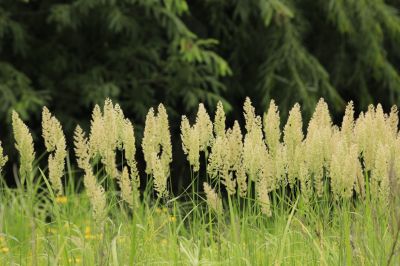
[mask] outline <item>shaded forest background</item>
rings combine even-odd
[[[213,115],[218,100],[222,101],[232,123],[233,119],[241,119],[242,105],[246,96],[250,96],[259,113],[264,112],[272,98],[278,103],[284,121],[289,109],[296,102],[301,103],[306,121],[320,97],[325,97],[335,118],[338,123],[346,102],[353,99],[358,110],[366,109],[367,104],[381,102],[386,110],[400,100],[400,29],[400,0],[182,0],[0,0],[0,137],[7,152],[16,163],[10,124],[11,110],[17,110],[33,131],[38,153],[44,150],[40,132],[41,107],[46,104],[62,123],[72,152],[72,133],[77,123],[87,130],[93,106],[108,97],[121,104],[125,113],[135,124],[139,146],[145,116],[149,108],[161,102],[167,106],[174,138],[174,149],[178,154],[174,160],[184,164],[185,158],[180,154],[179,129],[182,113],[195,114],[199,102],[204,102]],[[172,176],[179,176],[183,170],[176,167]]]

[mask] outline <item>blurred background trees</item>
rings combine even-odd
[[[162,102],[168,107],[173,129],[179,129],[180,114],[195,112],[199,102],[204,102],[213,111],[217,101],[221,100],[231,117],[239,118],[245,95],[251,97],[259,112],[264,112],[271,98],[275,98],[284,117],[295,102],[300,102],[306,115],[310,115],[317,100],[324,96],[335,116],[343,113],[345,101],[354,100],[357,108],[364,110],[369,103],[382,102],[386,108],[400,101],[399,61],[400,57],[400,17],[397,10],[400,6],[399,0],[179,0],[0,0],[0,138],[12,145],[9,122],[11,109],[16,109],[34,130],[39,128],[41,106],[45,104],[62,121],[68,137],[77,123],[87,126],[92,106],[108,97],[120,103],[127,116],[134,121],[140,133],[148,108]],[[40,137],[40,131],[36,130],[36,138]]]

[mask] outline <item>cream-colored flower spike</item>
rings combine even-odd
[[[351,100],[346,107],[345,114],[342,121],[341,129],[341,134],[347,144],[349,144],[354,141],[354,128],[355,124],[354,119],[354,108],[353,103]]]
[[[227,161],[229,165],[229,169],[234,170],[236,171],[240,166],[240,162],[242,158],[243,150],[243,138],[238,121],[235,120],[234,125],[232,129],[228,129],[226,133],[227,142],[227,147],[229,151],[228,153],[228,157]]]
[[[262,213],[269,217],[273,216],[272,215],[269,196],[268,193],[270,190],[270,184],[268,184],[268,180],[266,177],[262,177],[257,180],[256,187],[258,202],[260,205]]]
[[[142,148],[144,156],[146,163],[146,174],[154,174],[155,165],[153,165],[154,159],[154,153],[161,157],[161,163],[167,177],[169,176],[169,166],[172,160],[172,151],[171,138],[169,126],[168,117],[165,107],[161,103],[157,110],[158,112],[156,116],[152,107],[146,116],[146,120],[145,124],[144,135],[142,142]]]
[[[217,105],[217,108],[214,120],[214,131],[215,137],[221,136],[225,134],[225,129],[226,125],[225,124],[226,118],[222,103],[220,100]]]
[[[304,155],[310,172],[314,178],[314,183],[318,196],[322,197],[324,185],[323,181],[324,173],[324,169],[327,169],[329,165],[331,156],[331,141],[330,141],[332,134],[332,123],[327,104],[321,99],[318,103],[309,124],[305,141],[305,153]]]
[[[168,118],[168,115],[165,108],[162,104],[159,104],[158,109],[157,120],[157,124],[159,136],[159,141],[158,141],[161,148],[161,160],[162,166],[165,172],[165,176],[169,177],[170,173],[170,164],[172,161],[172,150],[171,137]]]
[[[166,197],[168,196],[167,183],[168,177],[164,168],[163,169],[163,164],[161,158],[155,153],[153,153],[153,159],[152,166],[153,164],[153,169],[154,187],[156,191],[159,198]]]
[[[277,150],[278,146],[280,142],[281,135],[280,126],[280,118],[278,108],[276,105],[274,100],[271,100],[269,108],[267,112],[264,116],[263,124],[264,126],[265,141],[267,145],[269,150],[272,154],[274,156]]]
[[[128,120],[130,119],[125,119],[123,124],[121,136],[123,148],[124,150],[125,158],[129,167],[130,167],[130,176],[134,188],[136,192],[140,186],[140,180],[139,173],[137,167],[137,163],[135,157],[136,151],[135,140],[134,129],[132,123]]]
[[[243,164],[243,160],[241,158],[240,163],[238,168],[236,171],[236,178],[238,186],[238,192],[239,196],[244,197],[246,196],[247,190],[247,179],[246,172],[245,168]]]
[[[389,179],[390,163],[390,149],[388,145],[380,144],[377,148],[377,153],[375,158],[374,167],[372,171],[370,183],[370,188],[371,194],[373,198],[378,200],[385,205],[388,203],[390,189],[389,185],[390,185]]]
[[[206,196],[207,203],[209,207],[209,208],[218,214],[222,214],[223,210],[222,200],[221,199],[211,186],[207,183],[205,182],[204,181],[203,186]]]
[[[218,177],[222,179],[222,183],[224,184],[229,195],[235,194],[236,190],[236,183],[233,179],[229,157],[230,154],[228,138],[224,135],[217,137],[212,147],[211,153],[209,157],[207,171],[211,178],[216,178]]]
[[[150,108],[150,109],[146,116],[144,132],[142,143],[142,148],[146,165],[146,173],[148,174],[152,174],[152,170],[153,168],[152,164],[153,160],[152,158],[154,151],[155,153],[158,149],[158,143],[156,121],[155,113],[153,108]]]
[[[305,202],[309,202],[310,198],[311,199],[313,191],[313,186],[311,176],[308,170],[308,168],[305,162],[304,161],[300,164],[299,168],[298,177],[300,181],[301,194]]]
[[[193,167],[193,171],[195,172],[199,171],[200,165],[199,158],[200,160],[199,147],[200,147],[199,142],[199,131],[197,125],[191,126],[190,125],[188,120],[186,116],[182,116],[181,127],[180,126],[181,132],[182,147],[185,155],[186,155],[190,165]]]
[[[28,128],[20,118],[18,114],[14,110],[12,113],[12,121],[14,136],[16,144],[15,145],[20,155],[20,167],[19,172],[22,184],[28,179],[32,178],[33,163],[35,159],[35,154],[32,136]]]
[[[212,147],[210,155],[208,159],[208,163],[207,172],[213,179],[218,177],[222,179],[222,182],[225,186],[229,195],[232,195],[236,193],[236,182],[233,177],[233,172],[238,170],[243,165],[241,164],[242,158],[243,148],[242,137],[239,125],[236,120],[232,129],[228,129],[224,134],[217,136]]]
[[[333,151],[332,158],[330,165],[330,172],[329,172],[331,183],[331,188],[335,199],[348,199],[352,197],[353,193],[353,189],[357,181],[358,167],[359,163],[358,156],[358,150],[356,144],[348,144],[343,137],[338,137],[335,141],[335,146]]]
[[[47,108],[43,106],[42,119],[42,135],[44,139],[46,148],[48,152],[55,152],[50,154],[48,160],[49,175],[49,179],[53,189],[57,195],[63,195],[63,188],[62,184],[61,179],[64,173],[65,164],[65,160],[67,155],[66,148],[66,142],[64,134],[61,125],[57,119],[53,116],[51,114]]]
[[[211,144],[213,140],[213,125],[209,116],[203,104],[201,102],[199,105],[198,112],[196,118],[196,126],[199,133],[199,150],[201,151],[205,151]]]
[[[393,150],[394,148],[393,157],[393,168],[391,174],[393,174],[394,175],[389,177],[394,177],[396,178],[392,179],[392,182],[397,182],[397,186],[400,186],[400,134],[397,134],[397,136],[394,142],[393,143]],[[392,185],[391,187],[393,187]]]
[[[139,194],[137,188],[133,183],[134,187],[132,185],[132,181],[129,177],[128,167],[124,167],[119,181],[119,184],[121,188],[121,196],[124,201],[128,203],[129,207],[133,208],[137,207],[138,203],[138,196]]]
[[[136,151],[135,140],[134,129],[132,124],[129,119],[124,119],[123,121],[121,133],[121,139],[125,157],[129,166],[132,167],[132,165],[136,163],[135,157]]]
[[[96,177],[94,176],[90,162],[91,155],[89,153],[89,144],[88,140],[80,126],[78,125],[75,130],[74,134],[74,138],[75,152],[77,160],[78,166],[85,172],[84,179],[84,185],[90,202],[93,209],[93,216],[97,221],[102,222],[106,214],[106,196],[103,188],[97,181]]]
[[[84,170],[90,168],[90,161],[89,146],[88,141],[81,127],[78,125],[75,130],[74,133],[74,143],[75,149],[74,147],[78,167]]]
[[[303,155],[299,152],[304,137],[302,129],[303,126],[301,113],[300,109],[300,105],[296,103],[290,111],[288,119],[286,124],[284,128],[284,134],[283,138],[285,147],[286,145],[287,161],[287,172],[288,179],[290,184],[293,184],[296,177],[298,177],[301,163],[301,158]]]
[[[94,157],[103,153],[104,147],[104,141],[103,136],[105,131],[105,127],[102,113],[99,105],[95,105],[94,109],[93,109],[91,122],[89,138],[88,142],[89,146],[89,151],[90,157]]]
[[[246,124],[245,127],[247,131],[244,138],[243,151],[243,163],[245,167],[247,173],[250,179],[256,180],[258,176],[261,169],[262,163],[262,159],[267,152],[267,148],[264,141],[263,137],[261,121],[261,117],[255,115],[255,109],[252,105],[250,99],[247,97],[244,104],[244,115]]]
[[[364,165],[364,171],[370,171],[374,168],[375,160],[377,155],[377,151],[378,145],[387,145],[391,147],[395,140],[396,136],[392,128],[390,120],[384,113],[381,105],[379,104],[375,109],[373,105],[368,106],[368,110],[365,114],[361,113],[358,119],[356,120],[354,132],[355,132],[355,141],[359,148],[359,152],[362,156]]]
[[[103,147],[107,150],[115,150],[120,142],[120,138],[119,134],[120,130],[119,125],[120,127],[121,114],[123,120],[123,115],[122,111],[118,105],[113,105],[111,99],[107,98],[105,101],[103,109],[103,120],[105,132],[102,133],[104,137],[106,133],[108,137],[103,139],[103,143],[107,146]]]
[[[279,143],[275,156],[271,153],[265,153],[261,169],[260,177],[267,178],[268,187],[270,191],[277,189],[281,186],[286,186],[286,171],[287,159],[286,148],[283,144]]]
[[[93,215],[96,220],[96,221],[101,222],[103,221],[106,215],[106,197],[104,189],[100,184],[98,184],[97,180],[92,171],[92,169],[85,169],[84,184],[89,200],[93,209]]]
[[[258,130],[254,130],[245,135],[243,149],[243,163],[245,167],[247,173],[250,179],[255,181],[257,178],[261,169],[263,163],[262,158],[266,155],[267,151],[265,144],[261,136],[261,139],[259,134],[263,134]]]
[[[254,126],[255,127],[260,127],[261,129],[261,118],[255,114],[255,109],[252,105],[251,101],[249,97],[246,97],[245,102],[243,107],[245,120],[245,127],[247,132],[251,132]]]
[[[4,155],[3,153],[3,149],[1,144],[1,140],[0,143],[0,176],[2,171],[2,170],[8,160],[8,156]]]
[[[42,136],[45,142],[45,145],[48,152],[51,152],[55,150],[60,141],[60,140],[65,139],[64,133],[63,133],[61,124],[59,122],[50,112],[47,107],[43,107],[42,116]]]
[[[398,132],[398,126],[399,122],[398,109],[396,105],[394,105],[393,107],[392,105],[391,111],[388,118],[388,122],[391,129],[392,134],[396,139]]]

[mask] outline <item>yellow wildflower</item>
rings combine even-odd
[[[67,202],[67,197],[65,196],[57,196],[55,199],[56,203],[62,204],[66,204]]]
[[[9,252],[9,248],[7,247],[3,247],[0,249],[1,253],[8,253]]]

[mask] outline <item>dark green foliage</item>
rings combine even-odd
[[[221,99],[229,113],[239,118],[244,96],[251,96],[259,112],[264,111],[271,97],[276,99],[284,116],[295,101],[300,101],[307,114],[311,113],[317,100],[324,96],[334,112],[342,112],[344,103],[352,98],[360,109],[373,102],[381,102],[387,107],[400,99],[400,77],[398,72],[400,51],[400,17],[397,10],[400,4],[397,0],[217,0],[70,0],[1,0],[0,5],[0,116],[3,129],[12,109],[16,109],[24,119],[30,118],[39,122],[41,105],[46,104],[64,124],[69,135],[75,125],[87,120],[93,105],[109,97],[117,101],[140,128],[149,107],[164,101],[172,118],[179,119],[181,113],[195,111],[200,100],[213,107]],[[2,139],[6,133],[2,130]]]

